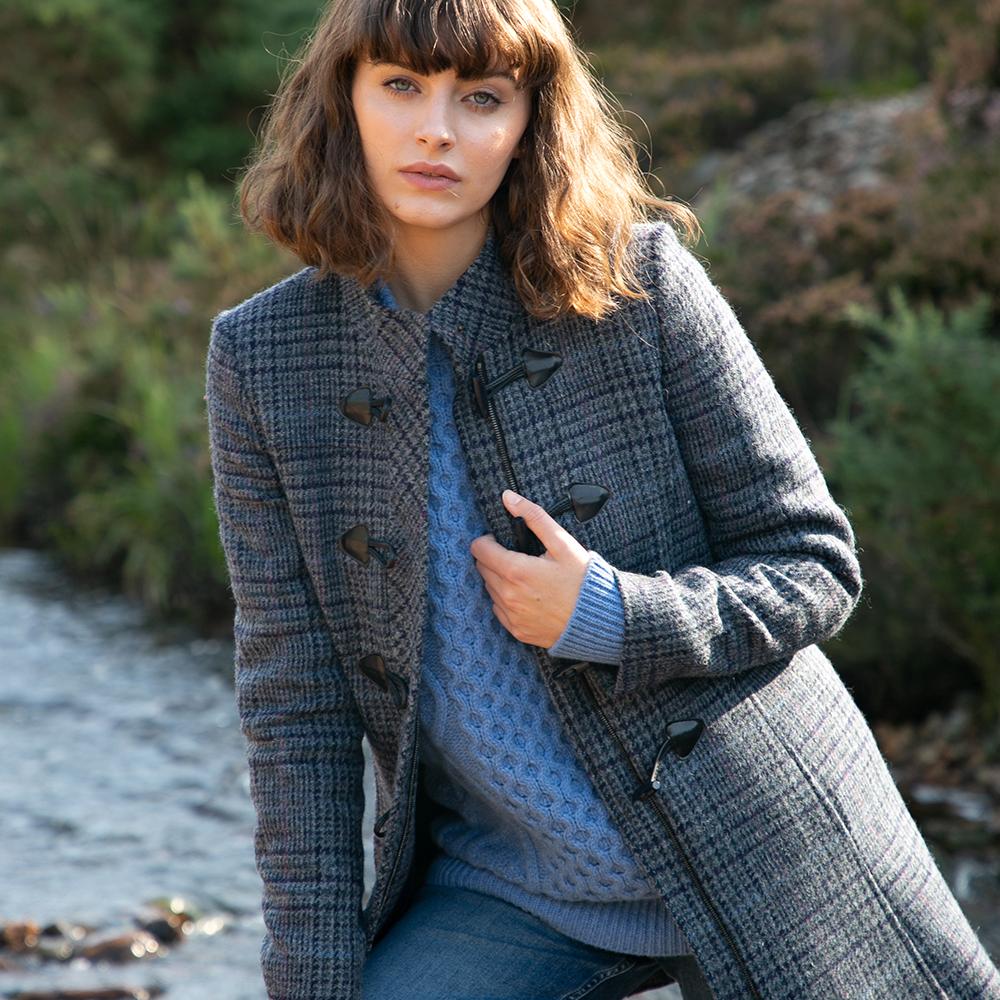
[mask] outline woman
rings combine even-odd
[[[838,632],[862,589],[852,531],[794,420],[724,298],[667,222],[645,219],[655,209],[695,231],[689,211],[646,192],[631,147],[551,0],[344,0],[331,6],[277,96],[240,196],[246,223],[295,252],[308,266],[215,318],[208,352],[207,395],[217,513],[236,603],[236,694],[248,749],[266,930],[261,957],[269,997],[285,1000],[421,998],[611,998],[676,980],[686,998],[1000,998],[1000,977],[948,889],[896,790],[864,719],[817,643]],[[376,784],[375,885],[363,906],[362,735],[371,743]]]

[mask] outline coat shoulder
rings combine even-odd
[[[660,219],[632,223],[632,249],[638,277],[654,301],[659,316],[675,316],[685,308],[709,294],[721,294],[708,271],[708,264],[687,244],[669,221]]]
[[[300,336],[304,321],[321,314],[330,314],[339,294],[339,281],[335,275],[316,281],[317,267],[306,266],[269,286],[256,292],[237,304],[219,312],[212,320],[213,337],[221,329],[231,350],[245,357],[252,356],[264,347],[272,351],[282,339],[291,336]]]
[[[667,295],[693,280],[713,283],[709,273],[709,263],[697,254],[681,237],[672,224],[665,220],[656,220],[633,224],[633,237],[638,255],[651,271],[653,279],[661,295]]]
[[[650,261],[662,260],[684,248],[679,235],[669,220],[657,219],[637,222],[633,223],[631,231],[633,244],[641,257]]]

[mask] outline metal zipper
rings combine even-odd
[[[414,742],[407,778],[407,799],[401,834],[388,878],[385,884],[385,890],[379,903],[379,909],[377,919],[371,922],[372,927],[381,921],[386,902],[389,897],[396,874],[401,856],[405,847],[409,826],[411,813],[415,807],[414,800],[414,791],[416,770],[419,748],[420,728],[418,719],[415,729]]]
[[[723,921],[714,903],[708,894],[679,838],[667,813],[652,784],[660,761],[658,757],[652,777],[647,778],[634,761],[622,737],[613,725],[600,701],[596,681],[589,673],[584,672],[585,687],[608,732],[617,743],[626,759],[639,779],[641,792],[636,799],[651,803],[658,814],[663,825],[670,835],[698,892],[736,958],[742,974],[753,997],[762,1000],[762,995],[757,988],[744,959],[738,948],[730,930]]]
[[[485,365],[484,355],[481,353],[476,357],[475,368],[476,375],[484,389],[483,394],[486,410],[486,414],[495,438],[508,487],[516,492],[520,492],[492,394],[484,390],[489,383]]]
[[[483,391],[477,392],[474,385],[471,390],[477,410],[487,418],[494,436],[507,486],[515,492],[521,492],[516,478],[497,410],[491,394],[486,388],[489,384],[485,363],[484,356],[481,352],[476,359],[474,380],[478,382]],[[516,551],[532,555],[541,555],[544,551],[539,540],[529,528],[523,517],[511,515],[508,511],[512,524],[512,534]],[[479,405],[480,398],[483,405]]]

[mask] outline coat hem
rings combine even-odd
[[[749,693],[748,699],[763,721],[772,735],[792,760],[820,803],[841,829],[847,842],[875,897],[903,945],[911,956],[914,966],[932,989],[938,1000],[948,1000],[948,996],[924,961],[914,941],[905,928],[889,901],[881,890],[874,875],[864,860],[863,855],[838,806],[817,784],[814,777],[794,750],[781,736],[767,717],[755,694]]]

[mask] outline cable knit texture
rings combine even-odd
[[[690,951],[659,895],[641,876],[566,739],[528,647],[511,636],[492,612],[491,600],[469,552],[470,542],[489,529],[476,503],[452,413],[455,389],[450,365],[438,338],[430,337],[428,364],[431,422],[429,485],[429,587],[420,708],[422,758],[427,766],[429,795],[451,812],[434,824],[433,837],[442,852],[427,874],[430,882],[484,891],[524,908],[561,932],[598,947],[641,955],[671,955]],[[573,620],[576,648],[589,649],[586,622],[594,619],[606,629],[600,645],[607,654],[622,625],[619,599],[617,627],[611,614],[589,616],[588,609],[604,607],[599,591],[617,593],[611,573],[587,573],[599,596],[578,601]],[[389,288],[380,282],[379,293],[387,305],[395,306]]]

